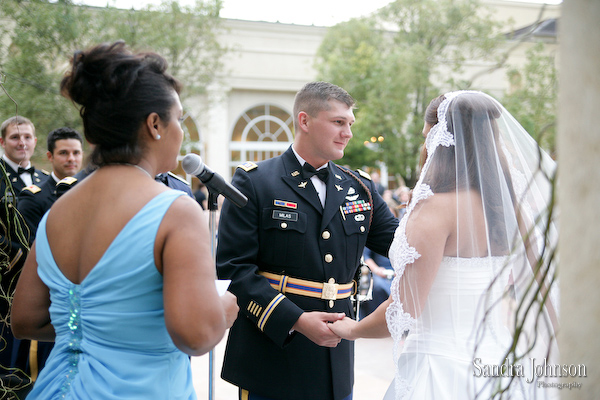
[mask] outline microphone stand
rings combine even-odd
[[[208,198],[209,220],[210,242],[211,255],[213,263],[213,265],[216,265],[216,251],[217,229],[217,224],[218,200],[219,193],[213,191],[210,187],[206,186],[208,190]],[[209,400],[215,400],[215,385],[214,364],[215,358],[214,349],[209,351],[209,391],[208,389]]]

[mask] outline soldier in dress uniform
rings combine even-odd
[[[88,165],[72,177],[68,177],[61,180],[56,184],[56,195],[57,199],[60,197],[79,182],[91,174],[95,169],[92,165],[88,164]]]
[[[0,298],[0,374],[4,385],[13,388],[27,385],[28,379],[19,373],[11,374],[11,369],[17,368],[24,370],[28,354],[19,354],[19,346],[13,346],[14,340],[8,321],[9,298],[13,293],[19,273],[25,260],[25,254],[27,250],[25,232],[28,230],[23,227],[23,221],[16,212],[17,202],[17,196],[23,188],[29,185],[43,183],[48,177],[48,172],[34,168],[30,161],[34,151],[37,141],[34,124],[27,118],[20,116],[15,116],[4,121],[0,126],[0,144],[4,151],[0,163],[3,170],[0,174],[0,253],[2,257],[0,265],[0,283],[2,291]]]
[[[163,183],[170,188],[182,191],[189,195],[190,197],[194,198],[193,194],[191,190],[190,184],[181,177],[171,172],[166,173],[162,173],[155,176],[155,180]],[[57,195],[59,197],[75,185],[93,172],[95,168],[88,166],[87,168],[81,171],[72,178],[64,179],[58,182],[56,189]]]
[[[171,172],[166,172],[168,173],[163,173],[159,174],[155,177],[155,181],[156,180],[163,183],[169,187],[173,189],[180,190],[184,192],[190,196],[190,197],[194,198],[191,188],[189,183],[179,176]]]
[[[232,183],[250,199],[245,207],[239,208],[226,200],[222,208],[217,251],[217,269],[219,278],[232,280],[229,290],[237,296],[240,314],[230,331],[225,354],[222,377],[240,388],[240,399],[304,400],[308,399],[331,400],[351,399],[354,376],[354,349],[352,341],[343,341],[328,328],[329,323],[354,313],[350,297],[356,289],[355,278],[364,246],[386,256],[398,223],[377,191],[368,174],[362,171],[351,171],[329,161],[341,158],[352,133],[354,99],[344,90],[327,82],[314,82],[306,85],[297,93],[294,108],[295,142],[283,155],[256,164],[246,163],[237,168]]]
[[[73,176],[78,173],[82,166],[83,152],[82,148],[83,144],[83,140],[79,132],[69,127],[63,127],[54,130],[48,134],[47,141],[47,157],[52,166],[52,172],[50,176],[44,183],[37,185],[36,184],[28,186],[21,191],[18,198],[18,209],[25,220],[29,229],[29,244],[33,243],[36,234],[37,226],[45,213],[57,199],[56,192],[56,184],[62,179]]]

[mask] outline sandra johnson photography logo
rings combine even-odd
[[[531,383],[538,378],[537,387],[580,388],[582,383],[559,383],[555,382],[547,383],[539,380],[545,378],[552,378],[587,377],[587,367],[583,364],[548,364],[546,358],[539,360],[535,358],[529,358],[528,369],[522,363],[512,363],[506,358],[502,364],[482,364],[481,358],[474,358],[473,363],[474,370],[472,376],[479,377],[518,377],[525,378],[526,383]]]

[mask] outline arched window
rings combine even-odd
[[[232,139],[230,145],[232,175],[237,165],[247,161],[257,162],[274,157],[283,153],[293,141],[293,118],[288,112],[279,107],[269,104],[264,104],[253,107],[242,114],[237,121],[232,132]]]

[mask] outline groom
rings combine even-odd
[[[359,170],[354,172],[330,162],[341,158],[352,133],[354,99],[343,89],[327,82],[313,82],[305,85],[296,95],[294,107],[295,142],[283,155],[256,164],[249,162],[238,167],[231,182],[250,199],[245,207],[238,208],[226,200],[222,208],[217,251],[217,270],[220,279],[231,279],[230,291],[237,296],[241,312],[230,331],[223,366],[222,377],[240,388],[240,399],[275,400],[343,400],[352,398],[354,359],[353,342],[343,341],[329,329],[329,323],[354,314],[350,295],[357,289],[354,280],[365,245],[386,256],[398,223],[378,193],[368,174]]]

